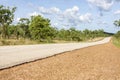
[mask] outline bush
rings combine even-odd
[[[120,31],[118,31],[114,36],[115,38],[120,39]]]

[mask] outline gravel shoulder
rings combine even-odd
[[[11,68],[3,70],[0,71],[0,80],[120,80],[120,48],[115,47],[112,43],[113,42],[109,42],[109,43],[93,46],[72,51],[61,54],[44,59],[21,65]]]

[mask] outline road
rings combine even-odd
[[[27,62],[33,61],[35,60],[44,58],[55,55],[56,54],[58,54],[63,52],[70,51],[77,49],[83,48],[96,45],[101,44],[108,43],[110,41],[111,37],[107,37],[100,41],[94,42],[78,43],[71,43],[55,44],[47,44],[31,45],[27,45],[11,46],[0,46],[0,69],[8,68],[13,66],[21,64]]]

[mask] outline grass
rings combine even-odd
[[[28,39],[17,39],[19,40],[15,39],[0,39],[0,46],[11,45],[24,45],[37,44],[46,44],[59,43],[77,43],[78,41],[72,41],[58,40],[54,40],[46,41],[42,42]],[[91,40],[79,41],[81,42],[93,42],[98,41],[104,39],[104,37],[97,37],[99,38],[89,39]]]
[[[98,37],[96,38],[92,38],[94,39],[87,40],[87,42],[94,42],[99,41],[104,39],[106,37]]]
[[[20,40],[14,39],[0,39],[0,46],[9,45],[25,45],[34,44],[38,44],[41,43],[37,41],[33,41],[28,39],[18,39]]]
[[[112,41],[114,45],[120,48],[120,38],[117,38],[113,37]]]

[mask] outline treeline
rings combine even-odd
[[[72,27],[72,28],[65,30],[67,29],[60,29],[60,30],[56,28],[51,26],[50,21],[50,20],[43,17],[39,15],[37,16],[31,16],[31,18],[30,19],[26,18],[21,18],[17,24],[12,24],[14,17],[14,13],[16,9],[15,7],[13,8],[8,7],[0,6],[0,33],[1,39],[22,39],[20,38],[25,39],[36,40],[42,42],[50,42],[54,40],[58,40],[73,41],[82,41],[95,38],[98,37],[102,37],[107,36],[105,35],[103,30],[93,30],[95,31],[87,30],[87,29],[83,31],[78,30]]]

